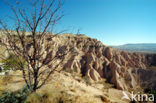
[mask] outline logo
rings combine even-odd
[[[137,101],[143,101],[141,102],[145,101],[148,102],[146,101],[154,102],[154,94],[142,94],[139,92],[136,94],[134,94],[133,90],[129,96],[125,91],[121,92],[123,93],[123,97],[120,99],[124,100]]]

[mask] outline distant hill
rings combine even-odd
[[[112,47],[122,50],[134,52],[141,52],[152,53],[156,53],[156,43],[140,43],[138,44],[128,44],[117,46],[112,46]]]

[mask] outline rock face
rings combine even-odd
[[[156,75],[156,71],[148,69],[149,66],[156,65],[156,55],[152,54],[131,53],[126,52],[115,49],[104,45],[99,41],[95,39],[87,38],[89,37],[79,36],[62,35],[54,38],[53,39],[54,42],[57,43],[54,48],[58,48],[61,45],[65,46],[66,49],[72,48],[72,51],[68,53],[67,54],[64,61],[61,65],[60,67],[65,70],[69,69],[70,70],[77,70],[75,71],[82,74],[82,76],[86,76],[90,78],[91,80],[96,81],[100,80],[102,78],[106,78],[108,82],[113,83],[118,89],[127,90],[130,88],[135,88],[139,86],[146,88],[150,87],[151,88],[156,89],[156,78],[155,80]]]
[[[56,55],[60,55],[56,52],[60,52],[59,53],[68,51],[59,67],[60,69],[72,71],[79,73],[83,76],[89,77],[89,79],[93,81],[97,81],[101,79],[102,78],[106,78],[106,80],[110,83],[114,84],[118,89],[127,90],[130,88],[134,88],[134,89],[138,87],[151,88],[156,89],[156,70],[149,69],[150,66],[156,66],[156,55],[152,54],[132,53],[122,51],[103,45],[100,41],[84,36],[78,36],[69,34],[65,34],[63,35],[55,36],[55,37],[51,39],[47,36],[48,37],[44,40],[48,41],[42,46],[46,47],[46,45],[50,45],[53,50],[50,55],[49,58],[51,58]],[[46,55],[46,49],[42,50]]]

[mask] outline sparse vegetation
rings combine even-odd
[[[15,56],[17,55],[11,54],[10,54],[8,58],[4,59],[1,61],[3,64],[4,71],[9,70],[20,70],[21,68],[20,69],[19,64],[23,66],[24,68],[25,60],[23,58],[19,57]]]
[[[74,74],[78,72],[78,69],[76,68],[70,69],[72,68],[67,68],[63,71]]]
[[[11,1],[6,0],[7,3],[13,13],[12,17],[7,19],[12,21],[11,25],[8,23],[3,20],[5,19],[0,19],[0,29],[2,29],[2,34],[6,37],[2,39],[1,40],[0,45],[4,47],[8,52],[9,53],[14,53],[14,55],[12,55],[6,60],[3,61],[5,69],[7,70],[11,68],[14,69],[19,69],[19,67],[23,74],[23,78],[26,84],[29,89],[35,92],[38,89],[45,85],[47,81],[51,74],[53,74],[61,63],[62,63],[63,59],[66,54],[66,52],[70,52],[63,47],[59,47],[55,56],[52,55],[54,50],[49,48],[53,48],[51,44],[45,45],[49,38],[53,38],[57,36],[55,35],[47,35],[50,33],[54,30],[55,26],[58,22],[64,15],[61,9],[64,2],[60,0],[52,0],[48,1],[44,0],[32,0],[29,6],[23,5],[19,0],[18,3],[11,3]],[[60,32],[55,34],[59,34],[63,32],[64,31],[58,31]],[[60,60],[60,62],[56,64],[55,62],[57,61]],[[23,58],[25,63],[23,66]],[[3,55],[0,55],[1,57],[0,58],[3,58]],[[10,19],[13,18],[15,19]]]
[[[152,88],[149,92],[149,94],[154,94],[154,99],[156,102],[156,90],[152,90]]]
[[[27,97],[29,96],[30,92],[27,87],[24,88],[18,91],[14,92],[7,92],[9,91],[2,93],[2,95],[0,97],[0,103],[24,103]]]
[[[4,84],[3,78],[1,76],[0,79],[0,95],[2,95],[2,94],[6,89],[5,85]]]
[[[32,94],[27,98],[26,103],[98,103],[98,101],[94,98],[90,98],[92,97],[87,96],[87,94],[83,93],[85,94],[81,94],[81,96],[77,96],[71,95],[65,92],[61,91],[60,91],[56,89],[55,91],[49,91],[45,90],[40,92],[41,93],[34,93]]]
[[[86,83],[86,84],[91,85],[91,79],[90,81],[89,77],[85,76],[83,78]]]
[[[1,94],[9,90],[8,89],[7,86],[6,88],[7,83],[11,82],[13,79],[13,77],[9,75],[3,75],[5,76],[0,76],[0,96],[3,95]]]
[[[4,84],[5,84],[13,80],[13,77],[10,75],[3,75],[5,76],[1,76],[3,83]]]
[[[91,38],[79,33],[79,29],[77,35],[69,34],[58,36],[62,31],[53,35],[52,32],[56,32],[54,29],[59,20],[64,16],[61,10],[63,4],[63,0],[30,0],[28,8],[22,6],[21,2],[14,2],[6,0],[13,11],[14,17],[10,17],[13,23],[8,24],[0,19],[0,30],[5,38],[0,38],[0,45],[7,50],[9,54],[7,57],[4,53],[0,51],[4,55],[0,55],[0,60],[3,66],[3,67],[0,71],[5,70],[7,75],[3,75],[6,73],[2,71],[0,78],[0,103],[104,103],[102,102],[110,103],[108,102],[115,103],[113,102],[121,103],[120,101],[123,94],[123,90],[129,92],[134,91],[135,85],[144,86],[152,86],[154,87],[153,83],[155,74],[153,70],[156,70],[156,66],[149,67],[150,71],[145,69],[148,64],[155,65],[155,57],[150,56],[149,58],[144,55],[136,53],[128,53],[119,51],[104,45],[99,40]],[[149,90],[148,93],[152,93],[156,96],[156,90]],[[17,70],[20,71],[18,76],[13,75]],[[140,89],[136,88],[137,92],[141,93]],[[62,69],[65,69],[65,71],[61,72]],[[121,88],[122,90],[116,90]],[[59,28],[55,30],[60,30]],[[112,99],[114,101],[109,101]],[[23,89],[23,85],[25,86]],[[23,1],[26,2],[27,0]],[[64,68],[69,67],[66,69]],[[132,87],[129,89],[127,88]]]
[[[104,82],[103,85],[104,85],[104,89],[115,88],[114,84],[109,84],[111,83]]]
[[[156,100],[156,90],[148,88],[147,89],[146,87],[145,92],[150,94],[154,94],[154,100]]]
[[[156,70],[156,66],[152,66],[148,67],[148,68],[152,70]]]
[[[76,72],[77,72],[77,68],[73,68],[73,71]]]
[[[73,70],[69,68],[67,68],[66,67],[65,72],[72,73],[73,73]]]
[[[99,81],[95,83],[102,84],[103,85],[103,89],[101,90],[105,91],[111,88],[115,88],[114,84],[109,83],[105,80],[107,79],[102,79]]]

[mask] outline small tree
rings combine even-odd
[[[53,56],[53,48],[50,46],[53,44],[47,43],[50,39],[56,37],[56,34],[51,35],[48,33],[52,33],[54,29],[56,23],[64,16],[61,9],[63,2],[62,2],[58,0],[31,0],[30,5],[30,7],[26,8],[24,8],[20,2],[16,0],[16,4],[14,6],[9,3],[9,1],[7,1],[7,2],[14,14],[14,17],[9,17],[9,21],[10,20],[14,21],[15,25],[7,25],[7,23],[1,20],[0,19],[1,29],[3,39],[1,39],[1,45],[5,47],[8,52],[15,55],[19,60],[20,61],[16,63],[22,72],[27,87],[33,91],[35,91],[43,86],[46,82],[52,73],[57,70],[57,69],[62,62],[64,57],[69,50],[68,51],[66,47],[62,47],[58,48],[57,52]],[[23,64],[23,60],[25,61],[24,66]],[[57,33],[58,34],[62,32],[64,31]]]

